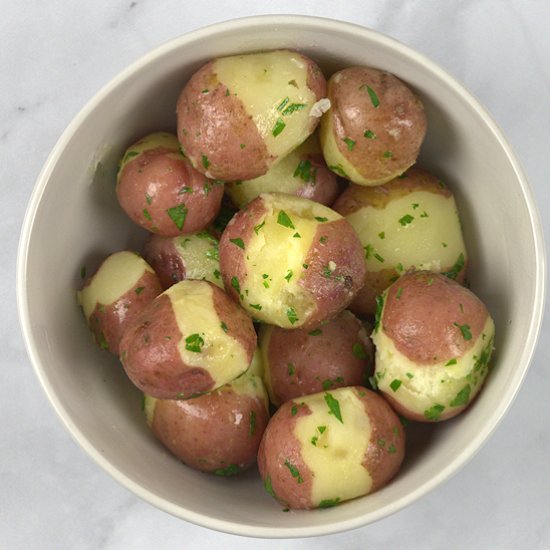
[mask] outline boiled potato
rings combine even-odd
[[[301,145],[269,169],[266,174],[251,180],[232,182],[226,183],[226,191],[236,206],[242,208],[263,192],[282,192],[304,197],[328,206],[334,202],[339,192],[339,187],[336,174],[327,168],[322,155],[317,133],[315,133]]]
[[[494,323],[485,306],[472,292],[445,276],[427,271],[408,272],[386,290],[379,302],[378,324],[373,333],[372,338],[376,348],[375,367],[375,379],[379,389],[399,413],[412,420],[431,422],[444,420],[457,415],[469,405],[481,388],[488,373],[494,338]]]
[[[331,320],[321,324],[313,330],[303,329],[288,330],[270,325],[262,325],[259,334],[259,342],[264,364],[264,378],[271,402],[277,406],[293,398],[345,386],[364,385],[373,370],[373,347],[364,324],[350,312],[346,310]]]
[[[181,153],[176,135],[161,132],[148,135],[128,148],[122,160],[117,179],[116,192],[121,207],[134,222],[151,232],[162,236],[169,237],[200,231],[214,220],[219,211],[223,194],[223,182],[210,180],[193,168],[190,163]]]
[[[330,507],[342,502],[374,492],[389,482],[397,473],[404,457],[405,447],[405,435],[398,417],[385,400],[374,392],[359,386],[342,388],[310,395],[286,402],[277,411],[270,420],[263,437],[258,454],[258,466],[266,490],[279,501],[290,508],[310,509]]]
[[[352,185],[338,198],[333,208],[345,217],[357,232],[365,251],[366,273],[366,282],[349,308],[359,315],[374,314],[376,307],[376,297],[409,268],[441,272],[461,283],[464,279],[467,265],[467,254],[463,238],[460,220],[453,194],[445,184],[433,174],[414,166],[401,176],[381,186],[369,187]]]
[[[102,348],[118,356],[120,341],[126,329],[141,311],[147,307],[162,291],[161,285],[155,273],[149,264],[136,253],[128,251],[122,251],[113,254],[106,258],[94,275],[87,280],[78,295],[78,299],[85,317],[97,343]]]
[[[332,107],[322,118],[320,132],[323,153],[328,166],[340,175],[359,185],[381,185],[401,174],[415,162],[426,132],[427,124],[423,106],[420,100],[407,85],[388,72],[368,67],[350,67],[337,72],[328,81],[328,94]]]
[[[147,421],[155,436],[162,443],[176,456],[187,465],[198,470],[222,476],[231,476],[239,473],[255,463],[260,441],[269,419],[267,395],[261,377],[254,367],[254,361],[249,370],[230,383],[206,394],[186,400],[160,400],[145,395],[144,405]]]
[[[177,126],[178,136],[185,153],[195,168],[208,177],[230,181],[252,179],[265,174],[271,165],[285,156],[312,134],[318,124],[324,104],[322,100],[326,92],[326,81],[318,66],[305,56],[289,49],[267,52],[238,55],[215,59],[199,69],[182,90],[177,103]]]
[[[359,240],[349,223],[338,214],[329,208],[304,198],[278,193],[267,193],[261,195],[236,214],[226,228],[220,241],[220,267],[227,292],[256,319],[285,328],[315,328],[321,321],[333,317],[346,308],[363,284],[365,273],[364,253]]]
[[[219,266],[219,255],[218,240],[205,230],[197,233],[170,238],[152,235],[145,244],[143,250],[143,256],[156,272],[164,289],[168,288],[178,282],[185,279],[206,280],[223,288]]]
[[[210,391],[230,382],[249,368],[256,345],[256,334],[250,317],[218,287],[208,282],[188,279],[175,284],[156,298],[127,328],[120,345],[120,359],[130,380],[147,395],[161,399],[181,399]]]

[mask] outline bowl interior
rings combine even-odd
[[[356,527],[388,515],[421,496],[463,465],[492,431],[515,395],[531,357],[541,316],[544,279],[544,264],[540,232],[527,185],[503,138],[488,117],[468,93],[440,69],[409,48],[369,30],[343,23],[307,17],[270,16],[228,22],[188,34],[152,52],[118,76],[85,107],[61,138],[45,166],[30,203],[21,241],[18,278],[21,319],[30,355],[51,402],[73,435],[97,462],[122,483],[153,504],[184,519],[219,530],[250,536],[297,536],[318,535]],[[493,372],[479,398],[465,414],[438,426],[410,426],[408,452],[402,471],[390,485],[374,494],[325,511],[281,513],[281,508],[264,490],[255,470],[231,480],[197,473],[180,464],[153,439],[145,424],[139,392],[130,385],[116,360],[95,348],[76,302],[75,290],[81,285],[81,268],[92,274],[102,257],[121,248],[138,248],[146,235],[126,220],[115,199],[114,182],[118,159],[130,142],[151,131],[175,129],[175,101],[184,83],[200,65],[216,56],[283,47],[296,48],[318,61],[328,77],[335,69],[355,64],[376,66],[391,71],[415,88],[426,105],[429,132],[418,163],[442,176],[456,193],[470,259],[469,277],[473,290],[485,301],[495,320],[497,333]]]

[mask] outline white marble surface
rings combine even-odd
[[[547,240],[550,235],[549,151],[550,91],[550,6],[547,0],[375,0],[349,1],[319,0],[274,2],[153,0],[76,2],[65,0],[3,2],[0,23],[0,187],[0,224],[6,261],[0,264],[2,316],[0,367],[1,446],[0,459],[0,549],[25,549],[266,548],[398,548],[537,549],[550,548],[550,398],[550,322],[547,311],[538,350],[518,397],[491,439],[465,468],[445,484],[405,510],[375,524],[351,532],[315,539],[276,541],[243,538],[210,531],[169,516],[137,498],[105,474],[68,435],[45,397],[25,352],[18,325],[14,285],[18,236],[26,205],[42,163],[67,124],[90,97],[125,66],[154,47],[182,33],[220,20],[262,13],[302,13],[335,18],[362,24],[390,35],[426,54],[461,81],[486,105],[518,154],[537,198]]]

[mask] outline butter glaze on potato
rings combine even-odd
[[[176,136],[168,133],[155,133],[147,136],[128,148],[122,160],[117,179],[116,193],[121,207],[134,222],[151,232],[162,236],[169,237],[200,231],[213,221],[218,213],[223,195],[223,182],[208,179],[193,168],[190,162],[182,155]]]
[[[326,81],[317,65],[307,57],[289,50],[267,52],[232,56],[212,60],[197,71],[183,89],[177,103],[178,137],[185,152],[195,168],[207,176],[229,181],[253,179],[266,173],[270,166],[304,141],[315,129],[319,122],[319,114],[312,116],[312,108],[326,93]]]
[[[189,466],[198,470],[222,476],[234,475],[248,468],[255,462],[261,438],[269,420],[267,395],[259,372],[252,365],[247,372],[230,383],[206,394],[186,400],[159,400],[145,395],[144,407],[148,424],[156,438],[168,448],[172,453]]]
[[[357,232],[365,251],[366,277],[365,284],[349,308],[359,315],[374,314],[376,307],[375,298],[408,269],[428,270],[445,273],[460,283],[464,281],[468,258],[454,196],[447,186],[436,176],[418,167],[413,167],[400,176],[381,186],[366,187],[352,184],[338,198],[332,207],[347,219]]]
[[[143,250],[144,257],[155,271],[164,289],[168,288],[178,282],[185,279],[206,280],[223,288],[219,263],[219,241],[206,231],[193,234],[169,238],[152,235],[145,244]]]
[[[227,193],[236,206],[242,208],[262,193],[269,192],[280,192],[300,196],[320,203],[330,207],[340,192],[336,174],[329,170],[322,156],[318,135],[315,133],[301,145],[271,167],[266,174],[254,179],[227,183],[225,187]]]
[[[347,387],[310,395],[284,403],[271,418],[262,440],[258,454],[258,466],[266,490],[287,507],[305,509],[330,507],[342,502],[373,492],[389,482],[397,473],[403,460],[405,449],[405,436],[398,417],[385,400],[375,393],[362,387]]]
[[[348,311],[343,311],[333,319],[321,324],[313,330],[305,329],[288,330],[268,325],[262,325],[259,335],[259,343],[262,353],[264,368],[264,377],[271,401],[276,406],[293,398],[339,387],[348,386],[363,385],[373,371],[373,347],[363,323]]]
[[[457,415],[468,406],[481,388],[489,370],[489,362],[493,350],[494,324],[484,304],[470,291],[447,277],[433,272],[421,271],[407,273],[385,291],[379,324],[371,336],[376,347],[375,376],[378,386],[396,410],[409,419],[428,422],[443,420]]]
[[[285,328],[314,327],[322,321],[336,315],[348,305],[363,284],[365,272],[363,253],[359,240],[349,223],[333,210],[303,198],[277,193],[267,193],[261,195],[233,217],[220,239],[220,264],[226,291],[256,319]]]
[[[248,369],[256,346],[256,334],[250,317],[219,288],[205,281],[185,280],[172,286],[155,299],[134,321],[126,331],[120,346],[120,357],[127,375],[137,387],[150,396],[162,399],[174,399],[185,398],[215,389],[231,381]]]
[[[426,132],[427,124],[422,103],[410,88],[396,77],[388,72],[368,67],[350,67],[333,74],[328,83],[328,94],[331,104],[330,110],[322,116],[320,131],[322,148],[327,165],[340,175],[359,185],[381,185],[393,179],[415,163]]]
[[[148,263],[136,253],[128,251],[122,251],[110,255],[101,265],[94,275],[87,280],[77,296],[85,317],[97,343],[102,348],[118,356],[120,342],[124,332],[136,316],[162,292],[161,284],[154,271]]]

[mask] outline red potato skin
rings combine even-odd
[[[352,227],[344,218],[336,221],[321,224],[318,228],[311,247],[304,262],[309,266],[299,283],[302,288],[314,296],[317,307],[308,320],[300,328],[313,328],[322,321],[332,318],[346,308],[351,302],[364,283],[366,272],[363,249],[360,241]],[[326,276],[324,272],[328,260],[333,261],[337,266],[330,277]],[[325,237],[328,244],[321,244],[320,239]],[[323,249],[330,245],[330,255]]]
[[[395,76],[387,72],[367,67],[349,67],[333,75],[329,82],[329,96],[332,106],[327,115],[332,117],[334,138],[340,152],[358,171],[364,177],[371,180],[378,180],[402,173],[415,162],[426,132],[427,124],[423,106],[413,92]],[[367,85],[374,90],[379,100],[379,105],[375,108],[369,94],[366,90]],[[377,139],[369,139],[364,136],[366,129],[375,133]],[[354,148],[350,151],[345,138],[355,141]],[[389,133],[393,130],[399,132],[398,137],[394,137]],[[388,151],[392,154],[386,157]]]
[[[372,376],[373,366],[373,346],[365,331],[362,322],[349,312],[343,312],[332,320],[318,327],[322,334],[312,335],[310,330],[304,329],[287,330],[277,327],[270,327],[265,333],[267,341],[266,361],[264,367],[269,374],[274,404],[277,405],[297,397],[339,387],[360,385],[364,384],[368,376]],[[360,345],[366,358],[359,358],[353,350],[353,345]],[[265,345],[260,335],[260,346]],[[329,388],[323,387],[329,380]]]
[[[301,443],[295,438],[293,434],[296,423],[300,417],[310,415],[312,411],[305,405],[292,401],[288,401],[281,406],[271,418],[264,432],[260,445],[257,458],[259,472],[265,486],[269,486],[268,477],[271,484],[275,498],[284,505],[294,509],[310,509],[314,507],[311,498],[313,478],[313,473],[306,465],[301,456]],[[293,477],[287,464],[293,465],[300,474],[299,478]]]
[[[398,472],[405,456],[406,440],[405,432],[397,415],[384,398],[374,392],[363,387],[355,388],[355,393],[363,403],[366,413],[370,420],[372,428],[371,436],[363,464],[371,476],[373,483],[370,492],[374,492],[388,483]]]
[[[164,290],[176,283],[186,278],[186,271],[184,262],[180,255],[179,255],[172,239],[163,237],[156,235],[152,235],[145,244],[143,250],[143,257],[147,262],[155,271]]]
[[[91,330],[98,346],[118,356],[120,343],[124,333],[133,321],[162,291],[160,282],[156,274],[145,271],[133,288],[118,298],[114,303],[107,305],[97,303],[88,321]]]
[[[327,206],[331,206],[339,195],[340,189],[336,174],[327,167],[321,154],[307,154],[300,158],[303,160],[309,160],[312,166],[315,170],[315,182],[306,182],[300,187],[296,193],[298,196],[315,201]]]
[[[159,399],[175,399],[194,396],[215,389],[215,383],[208,371],[203,368],[189,366],[183,363],[176,345],[183,338],[177,323],[170,299],[167,295],[161,294],[133,321],[126,331],[120,345],[120,358],[127,375],[134,384],[146,394]],[[221,322],[225,322],[228,328],[228,334],[240,342],[246,352],[250,364],[256,345],[256,334],[251,320],[244,311],[234,304],[222,290],[212,284],[215,310]]]
[[[227,385],[217,390],[188,400],[160,400],[156,402],[152,425],[153,434],[177,457],[190,467],[205,472],[214,472],[231,468],[226,475],[233,473],[235,465],[240,472],[250,467],[255,461],[261,438],[269,420],[265,404],[261,398],[237,394]],[[251,425],[251,414],[255,422]]]
[[[116,190],[118,199],[122,208],[133,221],[148,231],[167,237],[172,237],[202,230],[214,220],[220,208],[223,195],[223,185],[207,179],[192,167],[191,163],[178,152],[164,147],[159,147],[145,151],[125,165],[120,175]],[[180,228],[167,212],[174,208],[186,209],[185,220]]]
[[[382,330],[391,338],[398,351],[417,364],[432,365],[442,361],[462,356],[472,347],[480,336],[489,314],[484,304],[469,290],[443,275],[426,271],[412,271],[402,276],[388,291],[381,321]],[[463,336],[460,327],[467,324],[472,337],[468,340]]]
[[[248,115],[240,99],[231,93],[225,85],[219,82],[213,68],[215,61],[210,61],[195,73],[183,89],[177,101],[177,134],[183,149],[195,168],[203,174],[209,173],[211,177],[229,181],[252,179],[265,173],[272,159],[268,154],[266,146],[253,121],[252,116]],[[242,149],[240,144],[246,144]],[[203,93],[206,88],[209,92]]]

